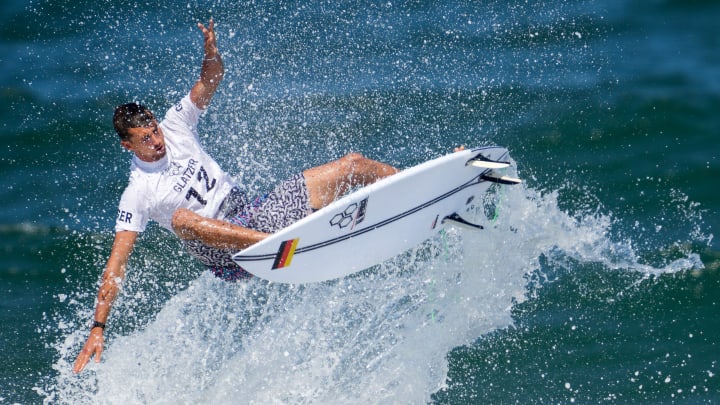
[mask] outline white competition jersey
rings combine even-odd
[[[187,208],[202,216],[214,218],[222,202],[234,185],[231,178],[204,150],[200,144],[196,126],[200,116],[203,112],[192,103],[188,95],[166,113],[165,118],[159,125],[163,133],[166,147],[166,156],[157,162],[145,162],[133,156],[129,183],[121,197],[115,229],[139,232],[144,231],[149,220],[153,220],[172,232],[171,222],[172,216],[178,208]]]

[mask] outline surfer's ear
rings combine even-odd
[[[120,141],[120,145],[125,149],[131,152],[135,151],[134,150],[132,142],[128,139],[126,140],[122,140]]]

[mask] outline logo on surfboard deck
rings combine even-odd
[[[368,197],[357,203],[352,203],[341,212],[335,215],[330,221],[330,226],[337,226],[342,229],[350,225],[354,228],[354,226],[360,223],[364,220],[367,207]]]
[[[288,240],[281,243],[273,264],[272,269],[273,270],[284,268],[290,266],[293,257],[299,241],[299,237],[294,239]]]

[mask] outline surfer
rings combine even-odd
[[[90,334],[74,365],[74,373],[82,371],[92,357],[99,363],[104,344],[103,334],[110,310],[125,275],[126,266],[139,234],[151,219],[178,235],[189,252],[209,268],[217,276],[229,282],[252,277],[231,260],[231,255],[261,240],[272,233],[327,205],[350,188],[369,184],[399,171],[392,166],[352,153],[332,162],[305,170],[282,183],[269,193],[251,200],[204,150],[199,142],[197,123],[210,102],[224,74],[223,62],[217,46],[212,18],[207,26],[197,23],[204,37],[204,55],[199,79],[180,102],[168,110],[160,124],[149,109],[135,103],[121,105],[114,112],[113,123],[122,147],[133,153],[129,183],[120,200],[115,229],[115,238],[102,277]]]

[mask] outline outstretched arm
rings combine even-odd
[[[96,322],[104,325],[107,321],[112,304],[117,296],[122,281],[125,275],[125,269],[137,237],[137,232],[121,231],[116,233],[110,256],[103,274],[98,296],[94,318]],[[104,344],[103,327],[93,325],[89,336],[83,348],[76,359],[73,370],[76,374],[82,371],[94,354],[97,363],[100,360]]]
[[[204,56],[199,80],[194,85],[190,93],[191,100],[199,109],[206,109],[210,102],[218,86],[224,75],[224,67],[221,56],[218,50],[216,40],[214,29],[214,22],[211,18],[207,28],[202,23],[198,23],[198,28],[202,31],[204,38]]]

